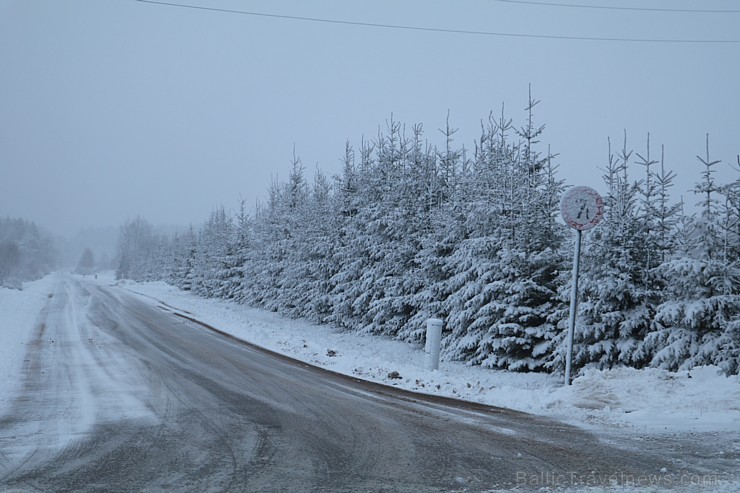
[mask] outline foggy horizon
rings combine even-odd
[[[671,199],[692,207],[698,199],[689,191],[701,176],[706,134],[710,134],[711,158],[722,160],[716,175],[719,184],[737,179],[740,97],[735,86],[738,78],[736,26],[740,13],[723,13],[592,9],[477,0],[461,5],[442,2],[378,2],[368,5],[331,1],[310,4],[254,2],[248,11],[278,16],[245,15],[132,1],[114,3],[77,0],[67,2],[0,0],[0,57],[6,76],[0,80],[0,215],[27,219],[56,235],[71,237],[84,228],[115,228],[139,215],[154,225],[199,226],[215,207],[235,210],[242,198],[250,207],[265,198],[271,179],[287,177],[294,148],[310,181],[317,166],[329,176],[338,173],[346,140],[358,149],[361,139],[372,140],[391,116],[408,127],[420,122],[430,143],[441,147],[448,110],[456,144],[471,149],[489,112],[505,112],[518,129],[525,124],[528,87],[539,104],[534,109],[535,124],[547,126],[536,149],[546,155],[549,144],[565,183],[603,189],[600,169],[607,161],[607,138],[617,152],[627,131],[628,148],[643,155],[648,131],[651,139],[651,157],[658,160],[664,143],[667,168],[678,173]],[[516,34],[495,36],[322,22],[315,19],[433,29]],[[241,1],[222,0],[208,3],[189,1],[182,4],[245,11]],[[694,1],[655,4],[676,10],[697,8]],[[733,2],[712,3],[713,10],[731,10]],[[641,178],[636,164],[630,177]]]

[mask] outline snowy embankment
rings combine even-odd
[[[0,287],[0,413],[1,413],[14,386],[19,384],[18,372],[21,367],[26,352],[25,347],[33,336],[34,330],[40,321],[39,317],[49,297],[53,292],[56,278],[53,274],[37,281],[23,283],[23,291]]]
[[[418,392],[451,397],[553,417],[584,428],[653,434],[687,432],[708,433],[740,433],[740,380],[739,376],[725,377],[714,367],[696,368],[690,372],[671,373],[658,369],[638,370],[622,368],[609,371],[588,370],[576,378],[571,387],[564,387],[560,376],[514,373],[484,369],[454,362],[442,362],[439,371],[424,371],[424,349],[386,338],[342,332],[331,327],[286,318],[274,313],[221,300],[199,298],[163,283],[134,283],[125,281],[120,286],[188,313],[195,318],[244,340],[317,366],[356,377]],[[98,282],[109,284],[116,283],[111,277],[101,276]]]

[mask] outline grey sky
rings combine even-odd
[[[696,155],[704,152],[705,133],[710,133],[713,157],[734,164],[740,147],[740,43],[633,43],[470,35],[331,24],[169,7],[130,0],[0,0],[0,215],[22,216],[61,234],[86,226],[116,225],[139,214],[156,224],[200,223],[216,205],[235,207],[241,196],[250,203],[264,196],[271,177],[287,175],[294,145],[310,176],[316,164],[329,173],[337,172],[345,141],[374,137],[392,112],[397,121],[423,124],[429,141],[439,144],[448,109],[459,142],[472,147],[482,118],[506,105],[506,114],[522,125],[529,82],[537,99],[536,120],[547,125],[540,149],[550,144],[567,182],[602,188],[599,169],[607,158],[607,136],[618,146],[626,128],[631,146],[642,154],[647,131],[651,132],[654,157],[659,157],[661,143],[666,145],[666,164],[680,175],[674,194],[696,202],[686,191],[700,176]],[[262,1],[232,0],[181,0],[186,4],[295,16],[448,29],[562,36],[657,39],[740,40],[740,13],[716,14],[569,8],[487,0]],[[604,6],[740,10],[738,1],[660,0],[637,1],[575,0],[563,3]],[[737,177],[737,171],[723,163],[719,176],[724,181]]]

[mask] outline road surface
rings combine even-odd
[[[359,381],[308,366],[245,344],[120,289],[62,276],[50,295],[24,362],[19,389],[5,415],[0,416],[0,491],[95,491],[398,492],[487,491],[518,486],[523,489],[661,478],[661,469],[676,471],[676,461],[653,451],[624,450],[580,430],[555,421],[506,410],[423,396]]]

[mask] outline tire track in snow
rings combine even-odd
[[[342,376],[245,344],[178,312],[173,315],[114,289],[71,282],[54,299],[42,337],[59,332],[60,344],[40,343],[38,363],[52,366],[56,374],[29,381],[27,401],[54,406],[54,395],[90,397],[87,431],[73,438],[60,453],[44,442],[76,428],[65,421],[82,412],[73,406],[65,410],[58,428],[44,427],[42,435],[18,438],[15,447],[29,447],[39,452],[0,482],[56,491],[97,491],[105,489],[215,491],[237,490],[258,491],[413,491],[482,490],[516,485],[516,471],[551,472],[576,470],[581,473],[614,466],[638,473],[657,472],[667,461],[653,455],[633,451],[627,460],[624,450],[601,443],[592,435],[560,423],[515,412],[441,398],[418,395]],[[52,410],[42,408],[41,416],[54,416]],[[23,421],[23,415],[14,413],[10,420]],[[577,454],[588,454],[588,465]]]

